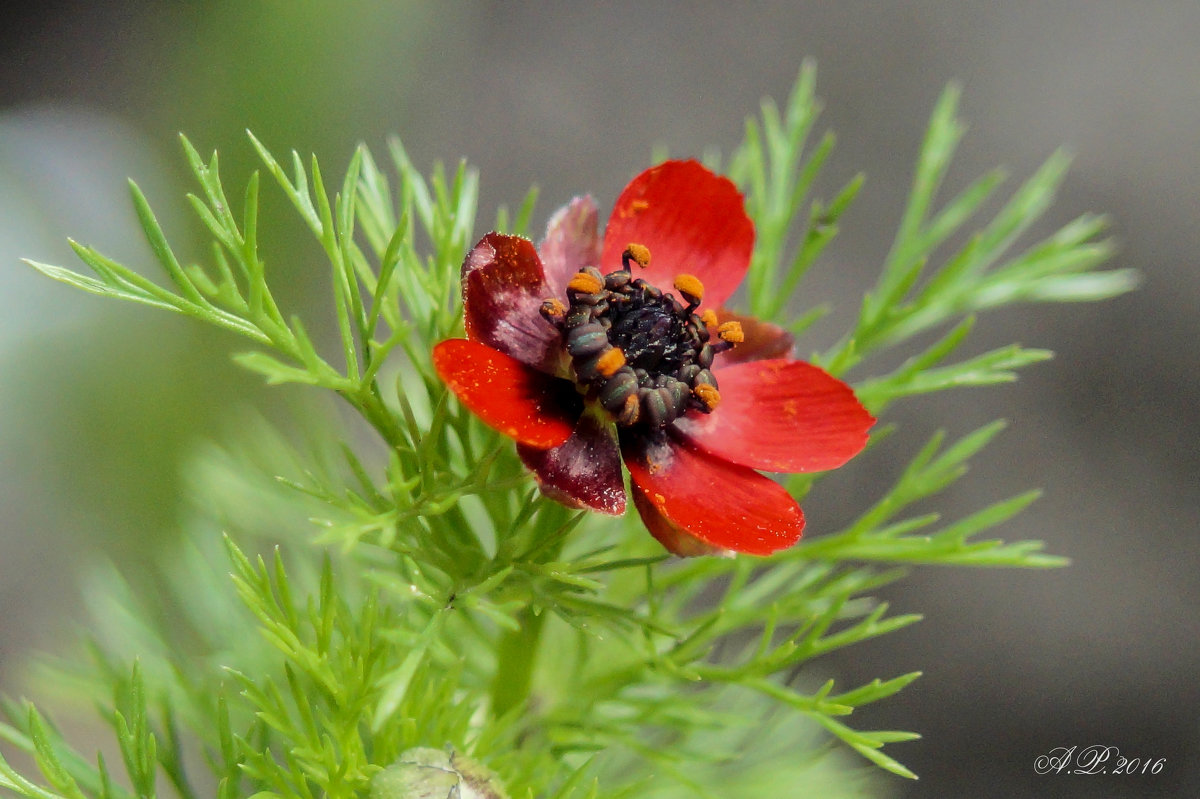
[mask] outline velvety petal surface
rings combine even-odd
[[[850,387],[819,368],[801,361],[777,359],[736,364],[714,370],[721,396],[720,405],[710,414],[692,412],[675,423],[676,429],[692,443],[712,455],[743,466],[775,472],[802,472],[821,471],[839,467],[864,448],[874,420],[858,401]]]
[[[525,464],[533,473],[543,493],[568,507],[587,509],[613,515],[622,515],[626,508],[626,498],[619,451],[612,424],[587,413],[580,419],[571,436],[562,445],[549,449],[540,449],[518,444],[518,453]]]
[[[704,284],[704,307],[716,307],[725,303],[741,282],[747,270],[754,241],[754,228],[745,211],[744,199],[734,184],[726,178],[714,174],[697,161],[666,161],[641,173],[626,187],[616,202],[605,232],[600,271],[607,272],[621,267],[621,254],[629,243],[643,244],[650,249],[651,261],[646,269],[637,271],[637,275],[665,291],[670,291],[675,277],[682,273],[694,275]]]
[[[805,521],[798,504],[780,485],[751,469],[721,460],[667,435],[656,441],[639,436],[627,436],[622,443],[622,450],[635,490],[635,504],[648,528],[669,548],[673,546],[662,537],[685,534],[712,548],[764,556],[792,545],[801,537]],[[682,551],[672,548],[679,554],[699,554],[710,550]],[[692,546],[692,542],[673,541],[675,547]]]
[[[547,373],[559,373],[565,366],[559,331],[540,315],[539,309],[544,300],[557,295],[549,287],[544,277],[542,263],[532,242],[523,238],[493,232],[484,237],[467,255],[462,268],[465,330],[469,339],[479,342]]]
[[[546,283],[554,297],[565,298],[566,285],[579,270],[586,266],[600,266],[601,242],[598,230],[598,210],[591,196],[575,197],[570,203],[557,211],[550,219],[545,237],[538,249],[541,256]]]
[[[561,445],[569,439],[581,412],[581,400],[571,384],[538,371],[507,355],[478,342],[461,339],[448,339],[433,347],[433,364],[440,377],[464,405],[488,425],[520,443],[534,448],[545,449]]]
[[[794,342],[792,335],[777,325],[754,318],[734,313],[724,308],[716,309],[719,324],[736,320],[741,326],[745,339],[731,349],[719,354],[716,361],[717,367],[746,361],[783,358],[787,358],[791,355]]]

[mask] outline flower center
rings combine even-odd
[[[547,299],[540,308],[543,317],[560,329],[579,386],[600,402],[621,427],[639,425],[657,431],[692,409],[709,414],[721,400],[716,379],[710,369],[714,356],[744,339],[737,321],[718,325],[715,312],[696,313],[704,292],[702,282],[688,273],[676,276],[673,286],[687,304],[642,279],[632,277],[632,266],[646,267],[651,257],[648,248],[631,243],[623,253],[623,268],[605,275],[592,266],[580,270],[567,285],[568,306],[558,299]],[[710,341],[709,326],[716,327],[718,341]]]

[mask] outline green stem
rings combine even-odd
[[[518,617],[519,629],[508,632],[501,636],[497,648],[498,663],[491,690],[494,717],[500,718],[514,708],[524,704],[528,701],[539,640],[546,616],[545,610],[536,614],[531,607],[526,607]]]
[[[492,707],[495,718],[500,718],[512,710],[527,704],[531,691],[532,678],[537,659],[541,635],[548,611],[529,603],[517,617],[518,629],[503,633],[497,644],[497,666],[491,687]],[[542,537],[553,535],[567,523],[571,513],[564,507],[552,501],[545,500],[535,523]],[[547,562],[558,559],[565,541],[559,536],[534,561]]]
[[[390,447],[399,448],[405,445],[405,437],[394,416],[384,403],[378,391],[378,386],[373,383],[369,389],[355,392],[347,391],[341,392],[343,396],[366,420],[380,435]]]

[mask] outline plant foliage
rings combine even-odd
[[[414,747],[446,748],[487,766],[512,797],[755,797],[805,784],[828,795],[858,795],[870,787],[842,754],[851,750],[891,773],[912,778],[890,747],[916,734],[855,726],[855,710],[901,691],[918,673],[886,675],[858,687],[811,679],[808,665],[823,654],[904,628],[919,617],[893,614],[875,595],[914,564],[1045,567],[1064,563],[1032,542],[1007,543],[979,537],[1030,504],[1037,492],[1018,494],[951,522],[909,510],[951,486],[1002,426],[994,423],[952,442],[939,432],[844,530],[814,535],[776,557],[669,561],[634,524],[570,511],[538,495],[509,445],[448,396],[429,363],[432,343],[462,332],[458,268],[476,232],[476,174],[464,164],[423,177],[397,141],[390,141],[386,168],[360,146],[338,185],[329,187],[316,160],[281,163],[251,137],[267,179],[298,213],[328,265],[335,333],[323,348],[307,315],[284,313],[272,292],[271,255],[259,243],[260,174],[252,174],[235,206],[226,193],[216,154],[206,159],[182,139],[199,190],[187,199],[213,241],[205,263],[181,263],[136,184],[132,202],[166,282],[156,282],[84,245],[72,245],[91,275],[31,261],[38,271],[83,290],[176,312],[235,333],[250,347],[234,358],[270,383],[299,383],[338,395],[370,426],[374,441],[339,431],[333,414],[318,433],[320,456],[265,428],[244,433],[241,448],[201,450],[190,475],[206,506],[194,514],[169,572],[174,596],[145,601],[109,569],[90,580],[89,602],[96,615],[85,665],[60,665],[56,685],[76,686],[97,700],[123,762],[79,753],[35,705],[8,700],[0,740],[32,765],[21,771],[0,757],[0,792],[35,799],[150,799],[165,790],[178,796],[401,799],[394,782],[376,777]],[[986,221],[974,222],[1003,179],[991,172],[944,203],[937,195],[962,132],[953,87],[937,103],[917,164],[911,195],[893,246],[850,331],[814,359],[837,375],[855,370],[857,393],[875,414],[912,395],[1006,381],[1050,353],[1015,345],[955,360],[977,314],[1013,303],[1100,300],[1131,288],[1128,271],[1094,271],[1111,253],[1102,218],[1086,215],[1021,250],[1013,247],[1049,206],[1066,170],[1066,157],[1056,153]],[[805,68],[783,110],[766,100],[728,164],[759,232],[743,310],[802,333],[821,310],[788,321],[789,303],[863,185],[859,175],[827,200],[810,198],[835,139],[808,142],[819,112],[812,69]],[[514,215],[501,210],[496,228],[527,233],[536,195],[531,191]],[[890,371],[872,372],[875,356],[893,350],[909,357]],[[788,484],[798,494],[812,489],[813,477],[797,475]],[[911,349],[918,335],[932,331],[933,343]],[[830,736],[849,748],[825,751]]]

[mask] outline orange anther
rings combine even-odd
[[[596,362],[596,368],[600,375],[606,378],[613,376],[626,363],[626,359],[622,350],[618,347],[614,347],[601,354]]]
[[[702,299],[704,291],[703,283],[699,279],[693,275],[687,274],[680,274],[675,279],[673,284],[675,289],[679,291],[687,301],[697,303]]]
[[[629,426],[637,422],[640,415],[640,404],[637,392],[633,392],[627,397],[621,410],[617,417],[617,422],[623,426]]]
[[[650,263],[651,257],[649,248],[644,245],[636,243],[629,243],[622,254],[623,263],[627,269],[630,261],[636,263],[643,268],[648,267]]]
[[[603,281],[584,271],[580,271],[571,279],[566,288],[582,294],[593,294],[599,292],[604,286]]]
[[[744,341],[744,333],[741,324],[737,321],[729,321],[719,325],[718,330],[718,336],[723,340],[732,344],[740,343]]]
[[[707,326],[712,327],[716,327],[719,321],[716,311],[710,308],[703,310],[700,316],[701,321]]]
[[[693,387],[693,394],[705,407],[710,412],[716,408],[720,402],[720,393],[718,389],[713,386],[703,383]]]

